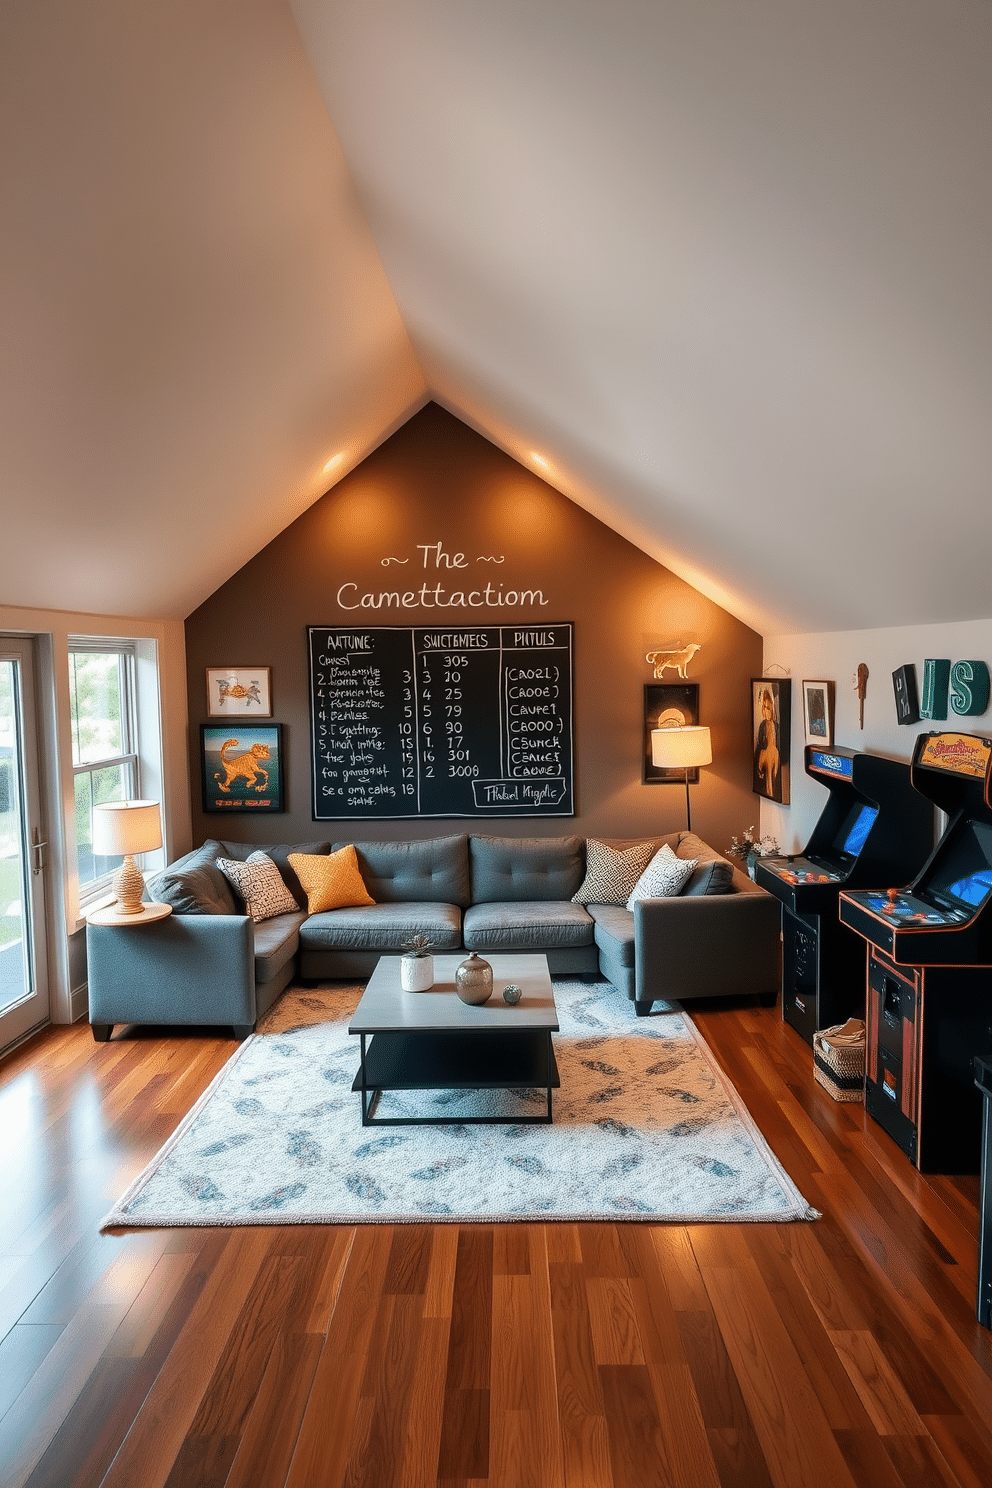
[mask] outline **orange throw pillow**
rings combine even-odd
[[[372,905],[376,902],[368,893],[361,875],[354,846],[350,844],[330,855],[289,854],[288,859],[307,895],[309,913],[314,914],[345,907]]]

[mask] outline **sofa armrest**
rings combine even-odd
[[[124,927],[91,925],[86,926],[89,1021],[94,1024],[134,1023],[249,1026],[256,1021],[254,970],[254,926],[250,917],[235,915],[174,915],[154,923]]]
[[[634,903],[636,1001],[777,993],[780,976],[780,903],[774,896],[749,884],[748,890],[724,895],[651,899]]]

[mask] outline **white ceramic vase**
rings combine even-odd
[[[433,955],[427,954],[422,956],[406,955],[401,956],[400,975],[402,989],[409,992],[418,992],[428,990],[434,985],[434,962]]]

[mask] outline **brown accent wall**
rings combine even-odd
[[[700,687],[700,720],[713,730],[714,762],[691,789],[693,827],[718,849],[759,816],[751,786],[750,677],[761,675],[761,637],[439,407],[431,403],[250,561],[186,620],[194,844],[213,834],[236,840],[273,842],[424,837],[464,830],[504,835],[649,836],[686,826],[683,784],[642,785],[643,685],[653,679],[644,654],[655,646],[695,641],[702,644],[688,674]],[[573,818],[455,819],[313,823],[306,632],[308,625],[530,624],[536,621],[575,622],[575,776],[577,815]],[[206,721],[206,667],[264,665],[272,668],[273,720],[284,724],[286,811],[278,816],[206,815],[201,809],[199,724]],[[347,609],[361,594],[417,590],[426,582],[447,592],[491,584],[494,594],[525,589],[542,590],[548,604],[520,607]],[[471,570],[449,570],[421,547],[440,543],[445,554],[464,554]],[[502,556],[499,564],[478,563],[480,555]],[[389,557],[407,558],[406,564],[382,564]]]

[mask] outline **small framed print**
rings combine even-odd
[[[829,681],[804,681],[802,682],[803,696],[803,709],[805,744],[817,744],[828,747],[833,743],[833,683]]]
[[[699,767],[690,767],[687,773],[684,769],[655,766],[652,760],[651,737],[652,730],[660,728],[695,726],[699,724],[699,685],[695,683],[661,684],[649,683],[644,685],[643,784],[664,783],[685,784],[688,775],[688,783],[698,783]]]
[[[239,725],[230,722],[223,725],[201,724],[201,754],[203,810],[210,813],[246,812],[270,813],[283,811],[283,771],[282,724]]]
[[[206,668],[206,680],[208,703],[208,717],[271,717],[271,667],[229,667],[225,668]]]

